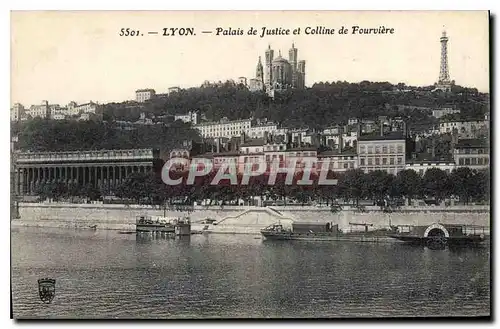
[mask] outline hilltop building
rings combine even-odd
[[[250,79],[249,88],[252,91],[256,91],[263,90],[272,95],[276,91],[281,91],[289,89],[300,89],[305,88],[305,60],[298,60],[298,50],[292,43],[292,47],[289,50],[288,60],[282,57],[280,50],[278,56],[274,58],[274,51],[269,44],[269,46],[265,53],[265,67],[262,63],[261,57],[259,57],[256,69],[256,76],[254,79]]]

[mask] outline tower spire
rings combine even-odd
[[[438,83],[441,84],[449,84],[450,82],[448,63],[448,59],[447,48],[448,37],[446,35],[446,31],[443,31],[440,39],[441,47],[441,54],[440,71]]]

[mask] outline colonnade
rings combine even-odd
[[[130,174],[138,172],[143,173],[152,172],[152,164],[116,165],[115,164],[105,165],[94,164],[90,165],[81,165],[48,165],[42,166],[36,165],[18,166],[14,173],[14,187],[16,195],[33,195],[39,186],[48,183],[56,183],[73,184],[79,187],[83,187],[89,185],[95,188],[111,188],[123,182]]]

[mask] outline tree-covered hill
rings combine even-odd
[[[322,128],[335,124],[346,124],[349,118],[376,119],[380,116],[394,117],[399,116],[406,119],[411,130],[424,130],[435,126],[438,122],[432,115],[432,108],[447,107],[451,106],[461,110],[460,117],[464,119],[482,117],[489,109],[489,95],[481,93],[474,89],[453,86],[453,93],[430,92],[431,87],[407,87],[402,84],[394,85],[387,82],[368,82],[353,83],[339,82],[316,83],[310,88],[302,90],[296,89],[277,94],[273,99],[263,92],[250,92],[246,87],[229,82],[220,84],[186,89],[142,103],[130,102],[104,104],[104,122],[59,121],[35,119],[12,124],[12,135],[19,135],[19,145],[22,149],[36,151],[59,151],[70,150],[156,147],[167,150],[178,146],[185,140],[199,140],[199,133],[190,126],[179,121],[172,122],[174,114],[184,114],[194,110],[198,111],[209,120],[217,121],[225,117],[231,120],[253,117],[269,119],[290,128],[308,127],[313,128]],[[122,129],[118,120],[136,122],[143,111],[149,117],[155,117],[154,122],[169,122],[168,124],[134,125],[132,130]]]
[[[320,128],[336,123],[347,123],[348,119],[354,117],[368,119],[376,119],[380,115],[405,117],[412,123],[428,125],[437,123],[429,119],[432,109],[451,106],[460,109],[463,117],[479,117],[488,111],[489,95],[480,93],[475,89],[453,86],[453,93],[431,92],[432,87],[408,87],[403,84],[393,85],[387,82],[375,82],[363,81],[359,83],[340,82],[320,82],[304,90],[295,89],[276,94],[274,100],[263,92],[251,92],[243,86],[228,82],[224,84],[185,89],[135,106],[128,104],[107,104],[105,110],[105,118],[118,119],[129,116],[132,112],[135,119],[141,111],[157,115],[184,114],[195,109],[205,115],[208,120],[215,121],[225,117],[231,120],[253,117],[258,118],[266,118],[289,127],[303,127]]]
[[[18,135],[20,149],[34,151],[64,151],[98,149],[120,149],[143,148],[156,148],[164,150],[180,147],[185,140],[199,140],[199,133],[188,125],[178,121],[169,126],[161,125],[135,125],[133,130],[120,129],[117,125],[104,122],[80,121],[63,121],[35,119],[19,124],[13,125],[13,133]]]

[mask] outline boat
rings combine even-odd
[[[344,232],[338,228],[338,224],[329,223],[297,222],[293,222],[290,228],[286,228],[280,224],[273,224],[261,230],[261,235],[267,240],[304,240],[327,241],[341,241],[364,242],[384,242],[397,241],[388,235],[393,232],[393,228],[389,229],[386,228],[369,230],[369,227],[373,227],[373,224],[361,223],[350,223],[350,231]],[[362,230],[356,229],[363,226]]]
[[[138,216],[136,219],[136,233],[145,232],[158,232],[173,233],[175,232],[175,228],[170,219],[163,217],[142,216]]]
[[[136,233],[136,231],[118,231],[118,234],[132,234]]]
[[[390,235],[390,236],[407,244],[422,245],[432,248],[443,248],[447,246],[479,246],[489,242],[489,235],[488,237],[489,228],[483,226],[459,224],[449,224],[434,223],[434,224],[425,226],[405,225],[399,225],[396,233]]]

